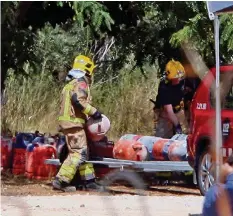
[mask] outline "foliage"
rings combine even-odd
[[[222,31],[221,44],[226,44],[227,50],[228,51],[232,53],[233,49],[233,14],[225,14],[221,16],[220,21],[221,25],[223,25]]]
[[[2,39],[1,47],[2,51],[1,78],[1,84],[3,86],[7,71],[10,68],[21,73],[26,73],[23,69],[23,64],[28,61],[31,61],[35,55],[34,55],[32,47],[33,41],[33,32],[28,28],[22,29],[18,21],[18,16],[16,15],[18,10],[19,4],[18,2],[1,2],[2,10],[2,34],[1,33]]]
[[[199,52],[204,59],[208,66],[213,66],[215,63],[214,40],[214,33],[213,22],[209,20],[207,12],[205,9],[205,3],[195,5],[198,7],[192,7],[193,11],[195,15],[187,21],[186,25],[181,29],[173,34],[169,42],[175,47],[179,47],[183,43],[188,43]],[[233,29],[232,25],[233,21],[233,16],[229,14],[226,14],[219,18],[221,22],[220,29],[220,47],[221,57],[222,63],[230,63],[232,60],[233,48],[232,43]]]
[[[1,2],[2,10],[2,47],[3,59],[1,67],[2,73],[2,90],[4,87],[4,82],[6,78],[8,69],[12,69],[17,73],[26,73],[23,70],[23,66],[26,62],[30,62],[31,65],[40,60],[32,48],[34,44],[35,39],[34,37],[37,30],[44,27],[45,23],[50,22],[54,28],[57,24],[63,24],[69,22],[74,16],[76,21],[71,24],[79,24],[79,30],[75,32],[83,32],[82,24],[85,23],[88,28],[88,32],[92,31],[94,34],[100,32],[100,26],[106,26],[109,30],[112,24],[114,23],[109,14],[105,10],[104,6],[97,2],[75,2],[64,2],[59,4],[56,2]],[[85,42],[89,45],[88,41]],[[91,22],[88,20],[91,19]]]
[[[83,53],[84,54],[89,54],[90,51],[88,45],[92,39],[89,35],[89,28],[80,29],[77,24],[72,25],[72,27],[66,30],[57,25],[54,29],[50,24],[47,24],[42,30],[38,30],[37,34],[35,38],[35,43],[33,47],[35,55],[36,53],[38,64],[39,62],[43,65],[42,71],[47,71],[50,73],[55,71],[62,72],[67,72],[66,65],[72,65],[74,57],[79,54]]]
[[[150,123],[151,115],[150,105],[145,98],[155,97],[158,83],[157,79],[161,74],[167,61],[172,58],[182,61],[186,60],[181,47],[182,43],[187,42],[200,53],[207,65],[214,65],[214,48],[213,23],[208,19],[205,2],[189,2],[181,1],[171,2],[103,1],[87,1],[29,2],[24,1],[20,2],[1,2],[2,10],[2,54],[1,77],[2,91],[4,87],[3,83],[7,79],[5,91],[7,101],[3,108],[3,125],[16,130],[29,130],[37,128],[43,130],[54,130],[56,113],[61,86],[61,82],[55,83],[52,75],[57,75],[60,81],[71,66],[74,56],[80,53],[90,56],[98,65],[97,71],[94,78],[94,102],[111,118],[113,129],[110,136],[116,137],[123,133],[129,132],[140,133],[150,133],[152,127]],[[232,62],[233,50],[233,15],[222,15],[220,19],[221,23],[221,41],[220,48],[222,62],[228,63]],[[49,121],[49,125],[45,124]]]
[[[118,82],[113,83],[107,82],[101,85],[93,86],[92,93],[93,91],[93,102],[99,109],[102,112],[110,118],[111,124],[111,129],[109,133],[110,138],[115,140],[124,134],[129,133],[152,135],[153,131],[153,114],[152,105],[149,101],[150,98],[156,97],[158,84],[158,81],[156,77],[157,72],[155,68],[147,66],[144,68],[148,71],[148,75],[153,79],[148,80],[143,76],[138,68],[134,69],[134,73],[130,74],[129,72],[131,68],[121,70],[118,78]]]
[[[2,108],[2,129],[9,128],[13,131],[35,131],[37,128],[46,131],[54,132],[57,131],[56,124],[55,124],[58,112],[59,104],[59,99],[60,89],[58,85],[54,83],[52,77],[44,74],[37,73],[30,78],[26,78],[22,75],[16,76],[12,71],[7,79],[6,84],[5,97],[4,105]]]
[[[115,140],[125,133],[141,133],[151,135],[153,127],[152,114],[153,116],[152,105],[149,101],[149,98],[156,96],[158,82],[156,80],[156,69],[147,66],[146,69],[151,77],[155,77],[148,82],[141,74],[139,69],[135,69],[132,77],[129,73],[130,68],[121,70],[118,78],[118,82],[113,83],[107,82],[100,84],[94,84],[91,89],[93,99],[93,103],[98,109],[109,117],[111,121],[111,130],[108,134],[110,138]],[[35,73],[32,78],[16,77],[14,73],[11,73],[6,82],[5,103],[2,110],[2,128],[9,128],[13,131],[25,131],[32,132],[36,130],[43,132],[57,133],[57,123],[56,119],[59,111],[59,97],[63,86],[55,84],[51,76],[47,77],[45,74]],[[32,70],[28,64],[24,70]],[[136,90],[138,94],[134,94]]]
[[[75,20],[79,20],[79,21],[83,27],[84,23],[88,24],[92,27],[95,32],[100,33],[101,29],[100,29],[103,24],[111,31],[111,25],[115,23],[114,22],[104,6],[98,2],[93,2],[89,1],[89,2],[84,1],[78,2],[80,1],[74,1],[73,4],[72,8],[74,9],[76,15]]]

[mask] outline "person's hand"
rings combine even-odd
[[[101,113],[98,111],[96,111],[91,117],[95,120],[101,119],[102,117]]]
[[[180,124],[179,124],[175,126],[175,132],[178,134],[182,134],[182,129]]]

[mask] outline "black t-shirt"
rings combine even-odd
[[[172,85],[171,83],[166,83],[165,80],[162,80],[159,85],[158,90],[158,92],[156,100],[156,108],[161,108],[162,106],[171,104],[174,107],[181,104],[179,103],[183,100],[184,96],[184,80],[180,81],[180,83],[176,85]]]
[[[198,78],[189,78],[185,79],[185,91],[184,100],[187,101],[191,101],[201,81],[201,79],[197,77]]]

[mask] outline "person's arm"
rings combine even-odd
[[[174,112],[173,109],[172,105],[170,104],[166,105],[164,105],[164,109],[168,117],[168,118],[173,124],[176,131],[176,133],[182,133],[182,129],[177,117]]]
[[[87,99],[88,97],[88,85],[84,82],[79,82],[74,88],[74,90],[71,96],[72,103],[82,112],[87,115],[93,117],[94,119],[98,119],[101,118],[101,113],[94,107],[89,103]]]
[[[171,104],[167,104],[169,105],[164,105],[164,109],[167,114],[167,115],[169,119],[173,124],[175,126],[179,124],[178,118],[176,116],[173,110],[173,108]]]

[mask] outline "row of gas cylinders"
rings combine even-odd
[[[128,160],[139,161],[187,161],[187,135],[182,134],[178,134],[174,136],[170,139],[166,139],[158,137],[150,136],[144,136],[132,134],[125,134],[115,143],[113,151],[113,157],[116,159]]]
[[[1,137],[1,167],[4,171],[9,170],[15,175],[24,175],[31,179],[39,179],[44,180],[49,178],[55,176],[57,171],[57,167],[52,165],[48,165],[43,162],[47,159],[58,158],[59,151],[62,145],[56,146],[58,145],[52,145],[40,143],[31,143],[19,142],[19,138],[17,141],[17,137],[12,139],[10,138],[5,138]]]
[[[108,142],[107,138],[99,142],[94,142],[90,144],[90,155],[92,158],[105,157],[112,157],[118,159],[140,161],[187,161],[187,146],[186,135],[176,135],[170,139],[166,139],[152,136],[144,136],[132,134],[126,134],[119,139],[115,144]],[[14,175],[25,175],[29,178],[42,179],[46,179],[55,176],[57,169],[55,166],[46,164],[43,162],[47,159],[58,158],[64,144],[64,140],[53,144],[32,143],[28,143],[23,140],[22,136],[18,135],[15,137],[17,138],[9,139],[1,137],[1,167],[5,170],[11,170]]]

